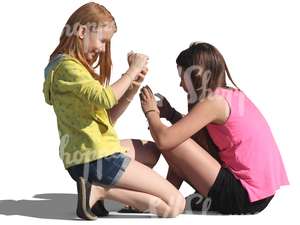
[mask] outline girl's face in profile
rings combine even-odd
[[[87,31],[83,39],[84,51],[87,62],[92,65],[97,59],[98,57],[101,52],[105,52],[105,42],[110,41],[114,33],[114,31],[115,30],[104,27],[91,31]]]
[[[180,88],[181,86],[187,94],[188,92],[186,85],[184,81],[183,74],[183,70],[181,66],[177,65],[177,68],[179,76],[181,80],[180,84]]]

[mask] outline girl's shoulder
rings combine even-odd
[[[52,72],[54,76],[54,81],[62,80],[64,81],[73,82],[77,82],[83,80],[88,80],[92,79],[88,71],[87,70],[79,60],[67,54],[59,54],[53,58],[49,64],[52,66],[48,66],[45,70],[45,77],[46,77]]]
[[[66,71],[66,72],[70,72],[75,71],[82,73],[83,72],[88,72],[85,67],[78,59],[67,54],[63,54],[63,55],[60,59],[58,65],[58,69],[62,69]]]
[[[244,94],[243,91],[237,88],[235,88],[226,86],[224,87],[219,87],[215,88],[215,91],[214,89],[213,94],[222,95],[237,95]]]
[[[62,56],[60,58],[60,63],[67,64],[71,64],[79,66],[83,66],[81,62],[76,58],[70,55],[66,54],[62,54]]]
[[[243,91],[237,88],[230,87],[226,86],[227,87],[217,87],[213,92],[211,95],[212,97],[213,95],[216,99],[220,98],[226,101],[231,108],[232,104],[232,103],[237,101],[241,99],[244,99],[246,96]]]
[[[223,90],[232,91],[240,91],[240,89],[227,86],[223,86],[225,87],[215,87],[217,88],[215,90],[219,89]]]

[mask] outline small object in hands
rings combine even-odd
[[[156,93],[153,95],[157,98],[155,98],[158,106],[161,107],[163,106],[163,102],[164,96],[163,97],[160,93]]]

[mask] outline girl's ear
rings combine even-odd
[[[78,29],[78,30],[77,34],[80,39],[83,39],[85,36],[87,32],[87,26],[85,25],[80,25]]]

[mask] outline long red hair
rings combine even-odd
[[[63,29],[60,37],[60,41],[58,45],[51,55],[50,60],[54,58],[58,54],[64,53],[69,55],[79,60],[86,68],[90,72],[92,76],[102,84],[108,85],[110,80],[112,63],[111,56],[111,44],[109,40],[105,44],[105,52],[100,52],[96,66],[90,65],[86,59],[84,53],[84,46],[83,41],[78,37],[77,32],[79,28],[79,25],[86,25],[90,29],[100,26],[104,26],[107,24],[112,24],[116,32],[117,28],[114,18],[108,10],[103,6],[93,2],[91,2],[84,5],[79,8],[71,15]],[[94,72],[98,66],[99,68],[99,73]]]

